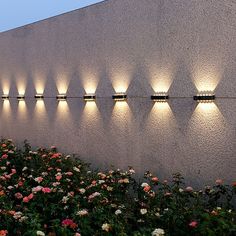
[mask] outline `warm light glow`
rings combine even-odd
[[[10,105],[10,101],[8,100],[4,100],[3,103],[3,110],[4,114],[10,112],[11,106]]]
[[[69,112],[69,107],[67,101],[59,101],[58,104],[58,111],[62,114],[64,112]]]
[[[125,93],[127,90],[129,85],[128,81],[126,81],[123,79],[118,80],[118,79],[113,82],[113,87],[116,93]]]
[[[20,100],[18,103],[18,114],[20,119],[26,119],[27,113],[27,109],[26,104],[24,100]]]
[[[68,121],[72,118],[71,117],[69,106],[67,102],[68,101],[59,101],[58,104],[57,108],[57,112],[56,116],[58,121],[65,121],[70,122]]]
[[[204,111],[205,113],[205,111],[209,112],[213,112],[218,110],[218,109],[215,103],[211,102],[212,103],[198,103],[197,107],[196,108],[195,112],[200,112]]]
[[[169,104],[166,102],[156,102],[153,107],[152,111],[155,112],[167,112],[167,113],[171,112],[171,110]]]
[[[23,95],[25,94],[26,88],[26,79],[20,78],[19,79],[18,78],[16,82],[18,93],[18,94]]]
[[[59,94],[63,94],[67,93],[68,88],[69,86],[70,80],[70,76],[63,72],[60,73],[58,70],[57,74],[58,73],[56,77],[56,80],[55,80],[57,88]]]
[[[84,111],[87,112],[93,112],[97,110],[97,106],[95,101],[92,101],[85,104],[85,106]]]
[[[87,102],[85,105],[84,110],[82,116],[82,124],[86,125],[87,122],[91,122],[89,123],[92,124],[95,126],[99,124],[96,124],[100,118],[100,114],[96,104],[96,102],[90,101],[92,102]]]
[[[115,66],[111,68],[108,68],[109,77],[111,81],[113,87],[116,93],[126,93],[130,84],[132,79],[133,79],[134,65],[131,63],[133,62],[127,63],[127,59],[125,60],[122,58],[117,58],[115,59],[113,58],[115,65],[114,63]]]
[[[167,93],[172,83],[172,72],[170,69],[166,68],[161,68],[159,69],[155,67],[154,67],[150,69],[150,74],[149,72],[150,79],[150,83],[155,93],[160,93],[162,92]]]
[[[83,73],[82,78],[83,87],[84,87],[86,93],[89,94],[94,94],[96,91],[98,84],[98,78],[93,74],[87,74]]]
[[[45,114],[46,110],[45,108],[45,104],[43,100],[37,100],[36,103],[35,111],[38,115],[42,115]]]
[[[114,106],[114,110],[122,112],[128,111],[129,109],[129,104],[128,106],[127,102],[119,101],[117,101]]]
[[[37,94],[43,94],[45,89],[45,81],[46,83],[45,79],[38,77],[37,78],[36,77],[34,81],[35,85],[35,89]]]
[[[213,62],[213,65],[209,65],[209,62],[206,62],[206,64],[202,64],[202,61],[201,64],[195,66],[196,69],[195,70],[193,73],[193,80],[198,91],[214,91],[216,88],[221,78],[221,73],[218,71],[217,70],[215,65]]]
[[[123,130],[127,128],[127,125],[132,122],[132,113],[127,102],[118,101],[114,104],[114,108],[112,114],[112,122],[113,126],[117,127],[118,130]]]
[[[5,79],[3,79],[2,82],[2,86],[3,94],[9,94],[10,88],[10,81]]]

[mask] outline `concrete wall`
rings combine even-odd
[[[4,93],[15,96],[19,93],[25,93],[27,101],[18,103],[16,99],[10,99],[10,103],[0,103],[0,134],[4,137],[10,137],[20,143],[25,139],[29,140],[33,146],[46,145],[55,145],[60,147],[60,151],[79,154],[81,158],[93,163],[97,167],[108,167],[112,164],[121,168],[131,165],[140,173],[148,169],[154,171],[161,177],[169,177],[172,172],[180,171],[194,183],[210,182],[217,178],[221,178],[231,182],[236,176],[236,105],[236,0],[111,0],[0,34],[0,85]],[[214,104],[198,105],[191,97],[200,90],[214,90],[217,98]],[[168,104],[154,104],[149,97],[156,91],[168,91],[171,98]],[[129,97],[128,102],[115,104],[111,98],[112,93],[126,90]],[[96,103],[85,104],[82,98],[85,92],[96,92],[98,98]],[[60,92],[67,92],[68,96],[81,98],[70,98],[64,103],[58,103],[54,97]],[[36,102],[33,97],[36,92],[43,92],[46,97],[43,104]]]

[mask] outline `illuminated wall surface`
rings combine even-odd
[[[155,171],[160,178],[169,177],[172,172],[180,171],[196,184],[207,182],[211,183],[215,178],[222,178],[227,181],[235,180],[236,174],[236,23],[236,2],[232,0],[211,1],[201,0],[111,0],[89,7],[0,34],[0,88],[3,93],[15,97],[19,94],[25,94],[25,101],[18,102],[16,97],[0,103],[0,136],[13,138],[18,144],[27,138],[34,147],[41,145],[47,146],[54,145],[58,146],[62,152],[78,153],[82,159],[93,163],[93,166],[106,168],[112,164],[118,167],[124,168],[129,165],[133,166],[138,173],[148,170]],[[204,90],[215,91],[216,99],[213,103],[199,104],[192,99],[194,95]],[[156,92],[168,92],[170,98],[168,103],[154,103],[149,97]],[[114,102],[111,97],[115,92],[127,92],[128,96],[127,102]],[[82,98],[84,94],[94,92],[97,96],[96,102],[85,103]],[[58,93],[67,93],[68,99],[57,103],[55,98]],[[45,99],[37,102],[34,98],[35,93],[44,93]]]

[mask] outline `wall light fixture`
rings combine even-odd
[[[82,97],[85,99],[83,100],[87,102],[88,101],[95,101],[96,97],[96,95],[94,94],[86,94]]]
[[[42,94],[36,94],[35,97],[35,99],[40,100],[44,98],[44,95]]]
[[[214,101],[215,99],[215,94],[211,91],[205,91],[201,92],[194,96],[193,99],[201,103],[209,103]]]
[[[60,101],[65,101],[67,99],[67,95],[65,94],[58,94],[56,97],[57,100]]]
[[[24,100],[25,99],[25,95],[23,95],[19,94],[18,96],[17,94],[17,100],[20,101]]]
[[[127,98],[127,94],[123,93],[117,93],[112,96],[112,97],[114,101],[125,101]]]
[[[7,94],[3,94],[2,96],[2,100],[9,100],[9,95]]]
[[[155,93],[155,94],[151,96],[151,100],[153,100],[155,102],[167,102],[168,98],[169,100],[169,95],[165,93]]]

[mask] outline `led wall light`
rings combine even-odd
[[[67,99],[67,95],[65,94],[58,94],[56,97],[57,100],[60,101],[65,101]]]
[[[25,99],[25,95],[20,95],[20,93],[17,97],[17,100],[20,101],[24,100]]]
[[[213,102],[214,99],[215,101],[215,94],[213,92],[209,91],[205,91],[201,92],[192,98],[195,100],[201,103],[208,103]]]
[[[2,97],[3,100],[9,100],[9,95],[5,94],[3,94]]]
[[[88,101],[95,101],[96,97],[96,95],[94,94],[86,94],[82,97],[85,99],[83,100],[87,102]]]
[[[35,99],[39,100],[44,98],[44,95],[42,94],[36,94],[35,97]]]
[[[127,98],[127,94],[123,93],[117,93],[112,96],[112,97],[114,101],[125,101]]]
[[[164,93],[157,93],[151,96],[151,100],[153,100],[155,102],[166,102],[169,98],[168,94]]]

